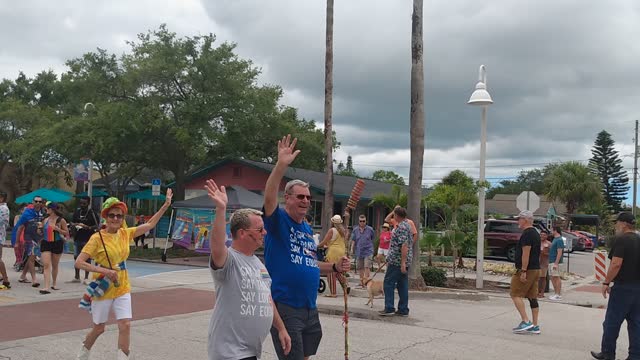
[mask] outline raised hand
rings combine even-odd
[[[172,195],[173,197],[173,192],[171,188],[168,188],[165,197],[166,197],[165,202],[165,204],[170,205],[171,205]]]
[[[294,150],[297,142],[297,138],[291,139],[291,135],[289,134],[278,141],[278,161],[283,163],[289,165],[293,162],[300,152],[300,150]]]
[[[217,207],[226,207],[228,202],[228,198],[225,187],[223,186],[218,187],[216,183],[212,179],[208,179],[205,184],[205,188],[207,191],[209,197]]]

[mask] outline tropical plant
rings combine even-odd
[[[600,201],[602,196],[601,191],[602,187],[601,182],[590,170],[588,167],[578,162],[572,161],[556,165],[544,180],[548,191],[547,195],[554,200],[562,201],[566,206],[568,214],[574,214],[579,207]]]
[[[384,193],[375,194],[369,204],[370,205],[381,205],[390,210],[394,209],[395,205],[399,205],[406,208],[408,200],[408,195],[404,188],[398,185],[393,185],[389,194],[382,194]]]

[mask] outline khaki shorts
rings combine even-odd
[[[372,256],[368,256],[366,257],[358,257],[356,262],[356,266],[357,270],[359,270],[370,269],[372,265]]]
[[[526,281],[522,282],[520,279],[521,272],[517,271],[512,277],[511,282],[511,289],[510,294],[512,297],[516,297],[532,299],[537,299],[538,293],[538,282],[540,270],[528,270],[527,273]]]
[[[549,267],[549,272],[551,277],[561,277],[561,265],[554,270],[552,266]]]

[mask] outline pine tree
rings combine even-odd
[[[350,155],[347,157],[347,161],[346,166],[341,162],[339,164],[335,173],[338,175],[350,176],[357,177],[359,176],[353,167],[352,157]]]
[[[617,212],[621,210],[622,206],[622,201],[626,199],[629,188],[629,179],[622,165],[622,161],[619,157],[618,151],[614,149],[614,141],[609,133],[604,130],[598,134],[593,147],[591,151],[593,155],[589,162],[589,166],[594,174],[598,176],[602,183],[602,192],[605,200],[608,206],[612,211]]]

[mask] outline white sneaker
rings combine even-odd
[[[90,352],[89,348],[88,350],[83,344],[81,351],[78,354],[76,358],[76,360],[89,360]]]
[[[559,301],[563,299],[562,298],[560,295],[554,294],[550,296],[549,295],[549,300],[555,301]]]
[[[82,283],[84,284],[82,285],[89,285],[91,281],[88,279],[84,279]]]

